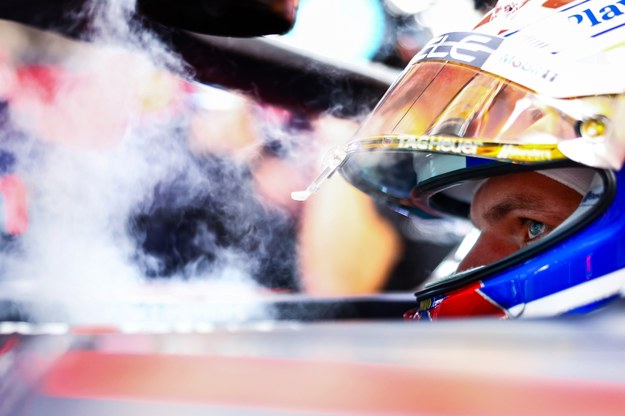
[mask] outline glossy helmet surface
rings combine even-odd
[[[477,268],[437,277],[416,293],[418,307],[409,317],[416,319],[479,315],[506,317],[529,317],[591,312],[621,295],[625,282],[625,175],[622,169],[625,151],[625,5],[613,0],[502,1],[472,31],[450,33],[434,38],[414,58],[343,150],[338,152],[324,173],[329,176],[334,168],[358,188],[406,215],[441,221],[452,216],[467,217],[475,188],[486,179],[497,175],[527,171],[547,171],[564,168],[592,171],[578,209],[549,235],[511,255]]]

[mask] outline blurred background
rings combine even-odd
[[[144,282],[212,282],[207,292],[297,293],[336,296],[415,291],[466,231],[462,226],[445,228],[400,215],[370,199],[336,176],[304,203],[291,200],[291,192],[303,189],[314,179],[328,150],[348,142],[368,113],[412,58],[434,35],[473,28],[493,2],[470,0],[304,0],[291,3],[291,25],[274,34],[256,36],[253,20],[240,20],[227,30],[215,23],[226,19],[222,9],[210,28],[192,26],[190,30],[176,29],[178,13],[159,14],[168,2],[123,0],[96,1],[68,0],[53,4],[38,0],[27,2],[7,1],[0,8],[0,63],[2,198],[4,225],[0,274],[13,293],[32,293],[64,300],[125,295]]]
[[[291,200],[291,192],[302,190],[315,178],[328,151],[349,141],[361,122],[415,54],[433,35],[471,28],[493,4],[484,0],[1,0],[0,5],[0,415],[221,414],[616,414],[623,408],[623,359],[622,302],[606,314],[557,320],[450,320],[431,325],[401,320],[401,314],[416,303],[413,294],[465,231],[463,222],[446,227],[403,216],[373,201],[336,176],[303,203]],[[366,309],[324,311],[366,296],[391,302],[383,305],[389,321],[373,322]],[[295,299],[284,314],[276,313],[272,300]],[[306,324],[320,317],[355,321]]]

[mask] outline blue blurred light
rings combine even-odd
[[[280,39],[290,45],[317,54],[346,61],[355,61],[370,60],[378,50],[384,40],[385,19],[384,12],[380,0],[301,0],[297,13],[296,21],[292,30]]]

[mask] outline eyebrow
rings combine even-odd
[[[544,203],[543,199],[535,196],[531,197],[517,194],[507,197],[502,201],[488,208],[486,212],[482,214],[482,218],[491,223],[500,220],[513,211],[518,210],[539,210],[544,209]]]

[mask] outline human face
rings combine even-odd
[[[480,231],[480,236],[470,251],[458,266],[457,273],[488,264],[505,257],[528,245],[540,240],[569,217],[580,204],[582,197],[578,192],[546,176],[533,172],[525,172],[489,178],[478,190],[474,196],[470,214],[472,222]]]

